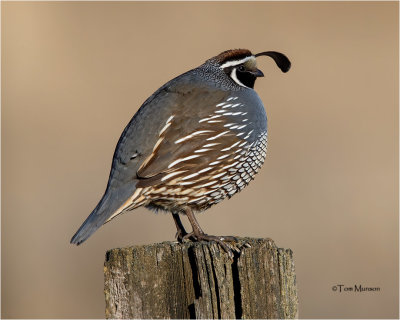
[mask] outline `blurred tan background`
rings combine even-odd
[[[2,2],[2,314],[2,318],[104,318],[103,265],[106,250],[115,247],[174,240],[175,228],[171,215],[155,214],[142,208],[118,218],[100,229],[81,247],[70,246],[69,240],[96,204],[105,190],[114,149],[122,130],[145,99],[165,82],[224,50],[232,48],[248,48],[254,52],[274,50],[286,53],[292,61],[293,69],[283,75],[270,58],[259,59],[259,67],[267,76],[256,83],[256,89],[265,104],[269,119],[269,146],[266,164],[251,185],[238,195],[214,207],[198,218],[207,233],[273,238],[278,246],[293,249],[296,266],[301,318],[398,318],[398,312],[398,58],[398,2],[282,2],[122,3]],[[380,292],[346,293],[332,292],[332,285],[380,287]]]

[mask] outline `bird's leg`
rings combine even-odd
[[[187,234],[187,233],[181,221],[178,213],[172,213],[173,218],[177,229],[177,232],[175,237],[177,238],[178,242],[182,243],[184,239],[184,238]]]
[[[237,239],[234,237],[227,237],[215,236],[209,235],[204,233],[199,224],[193,212],[190,208],[185,208],[185,212],[193,229],[192,233],[187,234],[185,238],[192,236],[198,241],[204,240],[207,241],[214,241],[218,243],[227,253],[230,258],[233,259],[233,254],[232,249],[240,252],[236,245],[231,246],[226,242],[237,242]]]

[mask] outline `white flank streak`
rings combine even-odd
[[[232,113],[232,115],[244,115],[244,113],[240,112],[234,112],[236,113]]]
[[[232,145],[229,147],[223,149],[220,151],[227,151],[234,147],[241,142],[239,141],[237,142],[236,142]]]
[[[182,195],[186,195],[193,192],[194,190],[191,188],[185,188],[184,191],[180,191],[181,196]]]
[[[243,87],[248,87],[246,86],[242,83],[240,81],[237,77],[236,72],[236,68],[234,68],[231,73],[230,75],[233,80],[239,85]]]
[[[221,120],[211,120],[206,122],[210,123],[218,123],[223,121]]]
[[[239,103],[237,104],[232,105],[232,108],[235,108],[241,104]]]
[[[171,122],[174,117],[174,115],[173,115],[171,116],[170,116],[166,122],[166,125],[161,130],[159,134],[160,136],[171,124]]]
[[[170,164],[168,167],[169,168],[173,167],[175,165],[180,162],[188,160],[195,158],[200,157],[200,155],[192,155],[187,157],[179,159],[178,159]]]
[[[239,127],[240,126],[237,125],[230,127],[230,129],[235,129]]]
[[[230,131],[225,131],[213,137],[211,137],[207,139],[206,140],[208,141],[217,139],[219,137],[224,135],[228,133]]]
[[[177,183],[180,185],[190,185],[195,183],[195,181],[189,181],[187,182],[183,182]]]
[[[240,147],[245,146],[243,145],[247,144],[247,141],[244,142],[238,146]]]
[[[213,146],[220,144],[221,143],[209,143],[211,144],[207,144],[202,147],[205,148]]]
[[[222,161],[215,161],[209,164],[210,165],[215,165],[220,163]]]
[[[224,127],[229,127],[233,125],[236,125],[236,123],[227,123],[229,124],[225,124]]]
[[[194,187],[196,188],[200,188],[212,185],[213,184],[217,183],[217,181],[212,181],[203,185],[197,186]]]
[[[163,140],[164,138],[165,137],[160,137],[156,143],[153,149],[154,152],[155,150]]]
[[[226,111],[224,110],[219,110],[215,111],[215,113],[223,113]]]
[[[200,131],[196,131],[191,134],[191,135],[195,136],[193,135],[196,135],[209,132],[214,132],[211,130],[198,130]]]
[[[231,97],[226,100],[226,101],[230,101],[234,99],[234,97]]]
[[[244,122],[248,121],[247,117],[246,119],[243,119],[242,122]]]
[[[143,189],[142,188],[138,188],[130,198],[129,200],[125,202],[123,206],[120,207],[106,220],[109,221],[115,217],[115,216],[119,214],[126,208],[132,204]]]
[[[203,173],[212,169],[214,169],[212,167],[208,167],[204,169],[203,169],[198,172],[199,174],[202,173]]]
[[[241,64],[247,61],[252,59],[255,60],[255,58],[254,56],[251,56],[244,58],[240,60],[231,61],[227,62],[220,66],[220,69],[223,69],[227,67],[234,66]]]
[[[212,176],[211,179],[217,178],[222,176],[226,174],[226,172],[222,172],[222,173]]]
[[[211,130],[203,130],[199,131],[196,131],[192,133],[191,134],[179,139],[175,141],[175,144],[177,144],[186,140],[190,139],[195,136],[203,133],[212,132]]]
[[[253,131],[254,131],[254,129],[252,130],[248,133],[244,139],[248,139]]]
[[[228,113],[223,113],[223,115],[232,115],[234,113],[230,112],[226,112]]]
[[[196,198],[188,202],[188,203],[192,203],[202,199],[203,198],[205,197],[198,197],[200,198]]]
[[[190,175],[184,177],[183,179],[182,177],[182,180],[186,180],[196,176],[200,174],[199,173],[195,173]]]
[[[173,172],[167,175],[160,180],[162,181],[166,180],[178,174],[185,172],[186,171],[177,171]]]
[[[210,118],[204,118],[200,120],[199,119],[199,123],[212,119]]]
[[[167,129],[171,124],[171,122],[167,122],[165,126],[163,127],[159,133],[159,136],[161,136]]]
[[[217,158],[217,160],[221,160],[228,157],[229,155],[230,157],[230,154],[226,154],[226,155],[221,156]]]
[[[224,108],[228,108],[232,106],[232,104],[228,104],[222,107],[224,110]]]
[[[216,107],[222,106],[227,102],[223,102],[218,104],[217,103]]]
[[[200,120],[199,119],[199,123],[213,119],[218,118],[223,116],[221,115],[213,115],[215,116],[211,116],[208,118],[204,118]]]
[[[240,162],[234,162],[234,163],[223,167],[222,170],[227,169],[234,166],[238,164]]]
[[[247,126],[248,125],[242,125],[237,128],[240,129],[241,129]]]
[[[212,150],[213,149],[209,149],[205,148],[206,149],[201,149],[193,151],[196,153],[200,153]]]

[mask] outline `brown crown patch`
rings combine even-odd
[[[222,64],[228,61],[235,60],[239,60],[247,57],[252,55],[251,51],[250,51],[246,49],[231,49],[233,50],[228,50],[221,53],[217,56],[214,58],[219,62],[217,63]]]

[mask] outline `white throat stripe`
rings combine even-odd
[[[230,77],[231,75],[231,77],[238,85],[248,88],[247,86],[246,86],[241,82],[240,81],[237,77],[236,73],[236,69],[235,67],[232,71]]]

